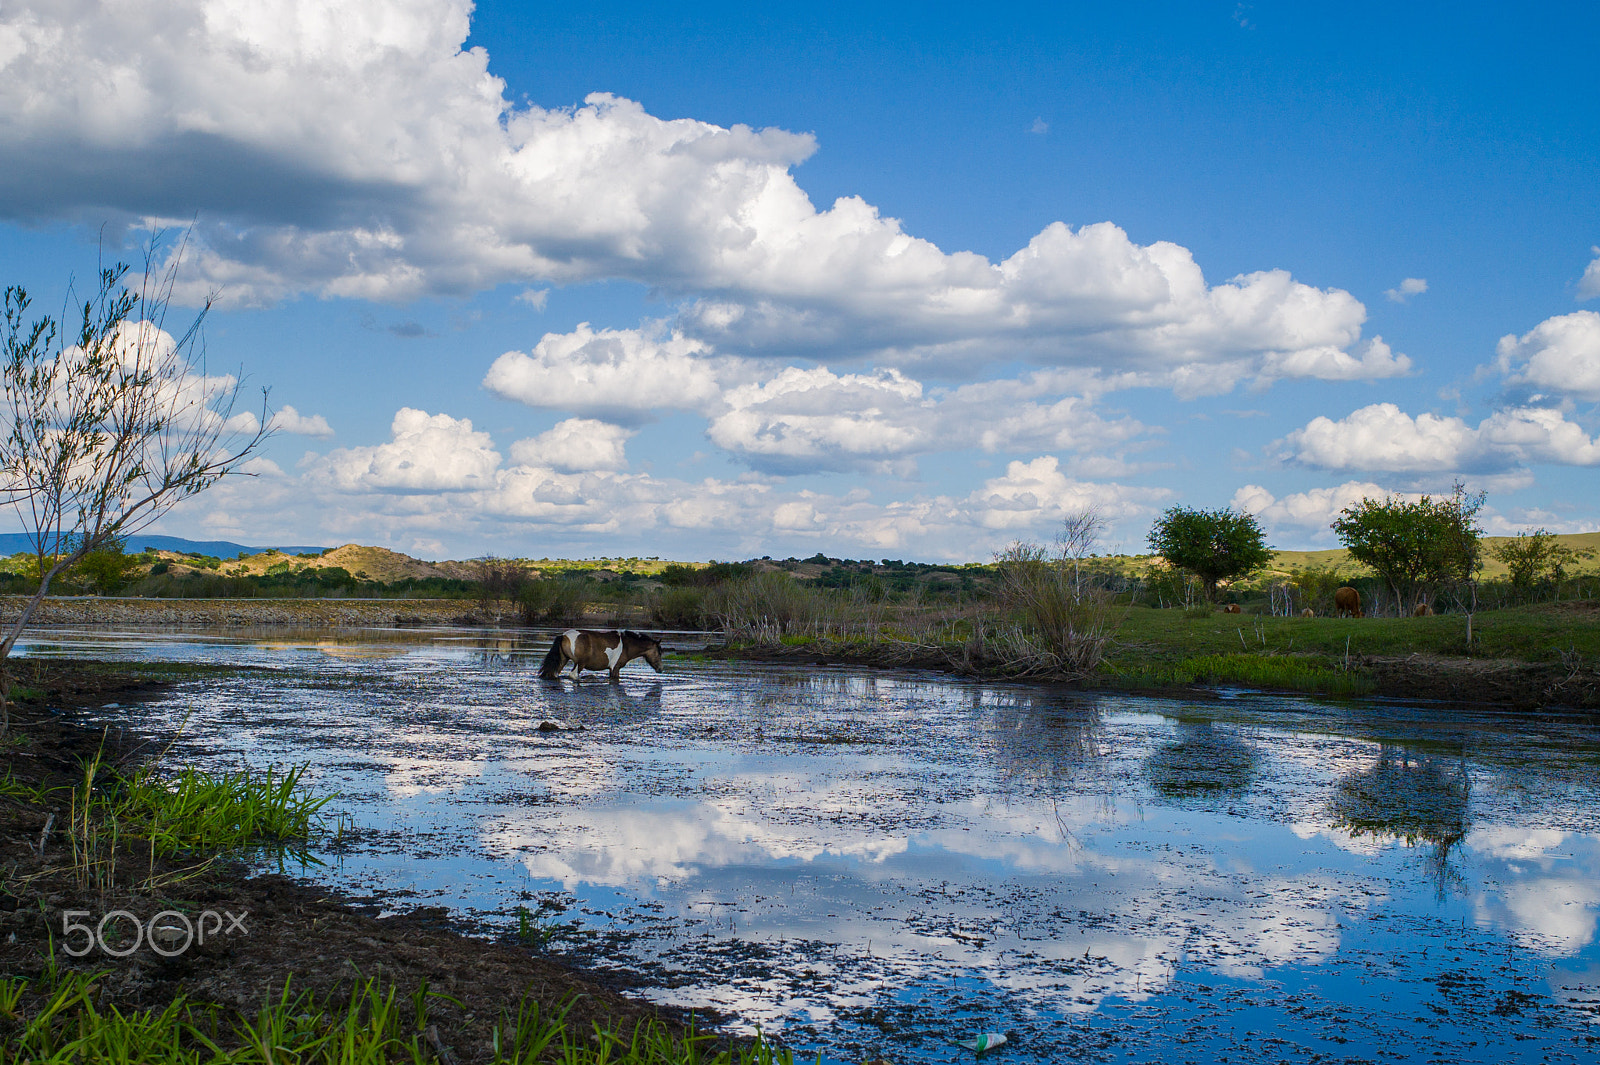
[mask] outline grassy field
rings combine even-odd
[[[1399,656],[1415,654],[1460,655],[1539,662],[1558,662],[1564,650],[1589,657],[1600,656],[1600,610],[1560,604],[1539,604],[1478,613],[1473,618],[1473,644],[1466,645],[1466,616],[1455,614],[1418,618],[1289,618],[1217,613],[1199,616],[1177,609],[1130,608],[1125,614],[1110,661],[1124,669],[1138,663],[1159,665],[1207,655],[1313,655],[1342,660],[1345,654]]]

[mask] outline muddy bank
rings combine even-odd
[[[1565,666],[1509,660],[1414,654],[1409,656],[1363,656],[1352,659],[1352,670],[1371,679],[1375,696],[1523,709],[1549,707],[1600,709],[1600,667],[1577,659]],[[1104,678],[1085,678],[1062,675],[1020,676],[958,660],[953,656],[913,645],[812,644],[771,647],[709,648],[702,653],[706,658],[893,669],[922,669],[968,676],[1069,685],[1084,690],[1130,690],[1127,685],[1107,683]],[[1208,689],[1191,685],[1145,686],[1130,689],[1151,694],[1204,696]]]
[[[1585,709],[1600,709],[1600,667],[1575,659],[1570,665],[1556,666],[1505,659],[1484,659],[1416,654],[1402,657],[1363,656],[1358,667],[1376,682],[1376,694],[1397,698],[1427,699],[1458,703],[1533,709],[1549,706]]]
[[[443,909],[426,908],[382,917],[327,890],[277,875],[250,875],[240,864],[192,856],[180,861],[152,857],[136,840],[122,844],[109,870],[77,867],[65,827],[71,817],[71,789],[83,780],[83,764],[98,754],[108,766],[127,768],[159,752],[153,738],[92,728],[77,721],[79,711],[119,701],[124,707],[164,690],[169,682],[156,675],[89,661],[23,662],[16,682],[34,690],[12,708],[12,730],[0,745],[0,973],[41,983],[51,952],[66,969],[99,974],[97,1009],[159,1010],[179,996],[250,1014],[286,987],[342,1002],[370,978],[405,999],[421,986],[450,997],[435,999],[430,1015],[446,1048],[462,1064],[491,1058],[493,1027],[530,998],[546,1016],[568,1008],[569,1031],[591,1033],[595,1025],[630,1033],[639,1022],[656,1019],[681,1033],[688,1019],[620,995],[615,980],[591,977],[516,942],[490,942],[457,933]],[[121,958],[97,949],[75,960],[62,952],[64,920],[74,910],[94,925],[106,914],[123,910],[146,923],[159,912],[227,914],[226,930],[167,959],[144,943]],[[111,933],[132,925],[117,917]],[[0,1015],[0,1039],[9,1022]]]

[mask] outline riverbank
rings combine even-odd
[[[1515,608],[1476,615],[1471,643],[1467,644],[1465,615],[1394,619],[1290,618],[1134,608],[1125,610],[1101,666],[1088,677],[1066,673],[1018,675],[1008,662],[977,656],[967,644],[875,636],[844,639],[785,637],[775,642],[745,643],[705,652],[715,657],[904,669],[928,669],[968,676],[1070,684],[1083,689],[1202,696],[1218,687],[1319,694],[1415,699],[1526,710],[1552,707],[1600,710],[1600,610],[1585,602]]]
[[[181,599],[83,596],[79,597],[46,597],[30,619],[30,626],[108,625],[236,627],[277,626],[320,627],[388,627],[398,625],[491,624],[497,618],[485,615],[478,601],[454,599],[359,599],[337,598],[286,599]],[[20,596],[0,596],[0,624],[14,623],[27,599]]]
[[[1182,694],[1220,685],[1311,693],[1421,699],[1531,709],[1549,705],[1600,710],[1600,611],[1593,600],[1486,611],[1475,616],[1472,645],[1467,643],[1465,615],[1393,619],[1290,618],[1134,608],[1124,608],[1106,660],[1094,676],[1045,675],[1029,678],[1096,688]],[[479,601],[456,599],[155,599],[103,597],[51,597],[42,602],[29,627],[108,626],[233,628],[374,628],[442,626],[496,627],[515,623],[512,616],[486,611]],[[810,660],[880,668],[927,669],[1002,680],[1015,675],[1006,662],[977,658],[963,643],[900,639],[880,634],[846,639],[795,637],[708,653],[778,661]],[[619,621],[596,603],[584,616],[584,627],[614,628]],[[0,623],[16,619],[24,599],[0,596]]]
[[[534,1006],[543,1025],[564,1013],[565,1031],[584,1053],[602,1048],[591,1033],[616,1032],[626,1044],[637,1030],[651,1029],[670,1043],[688,1032],[688,1018],[652,1007],[519,942],[490,942],[456,933],[441,908],[381,916],[282,875],[254,875],[224,854],[157,855],[144,840],[84,813],[89,798],[115,793],[118,775],[159,754],[156,738],[87,728],[84,712],[113,703],[126,707],[163,690],[177,671],[189,675],[201,667],[134,667],[88,662],[34,660],[16,664],[12,728],[0,740],[0,984],[0,1043],[27,1041],[32,1026],[86,1031],[112,1014],[211,1018],[208,1038],[254,1062],[244,1030],[274,1000],[297,1017],[313,1006],[349,1020],[367,988],[404,1005],[404,1031],[429,1059],[449,1063],[508,1061],[507,1036]],[[135,938],[134,919],[151,929],[164,911],[169,925],[187,922],[211,934],[204,942]],[[91,793],[84,785],[84,765],[101,763]],[[23,1059],[0,1047],[0,1063]],[[92,947],[77,958],[67,948]],[[613,1061],[649,1061],[613,1054]]]

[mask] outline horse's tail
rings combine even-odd
[[[563,659],[561,645],[564,636],[558,633],[551,648],[544,659],[539,674],[540,678],[554,678],[558,676]]]

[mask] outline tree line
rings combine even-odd
[[[1377,499],[1367,497],[1343,509],[1330,526],[1352,560],[1369,568],[1392,597],[1399,613],[1428,602],[1445,588],[1473,592],[1484,563],[1483,531],[1476,520],[1487,496],[1482,492],[1470,495],[1459,482],[1448,496],[1424,495],[1415,500],[1394,496]],[[1254,515],[1229,508],[1206,510],[1173,506],[1156,521],[1147,538],[1151,550],[1173,568],[1193,575],[1200,583],[1207,601],[1215,601],[1221,583],[1249,577],[1268,565],[1276,554],[1267,544],[1264,532]],[[1555,535],[1541,528],[1495,546],[1490,554],[1507,567],[1509,584],[1521,593],[1530,593],[1543,583],[1563,581],[1580,561],[1593,555],[1561,544]]]

